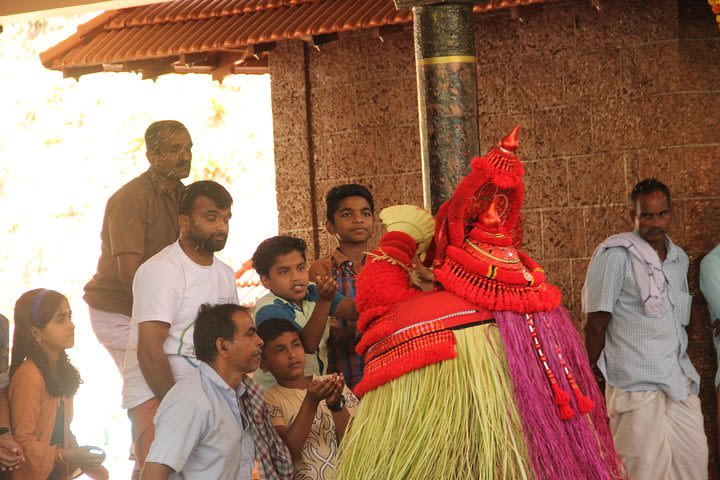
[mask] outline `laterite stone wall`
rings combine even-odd
[[[599,12],[586,0],[532,6],[519,10],[523,21],[513,20],[507,11],[477,18],[478,93],[481,152],[485,151],[517,123],[522,124],[520,156],[526,164],[526,195],[524,209],[525,249],[549,270],[550,280],[560,286],[574,318],[580,321],[580,292],[589,259],[598,243],[611,234],[629,229],[627,194],[638,180],[652,175],[668,184],[673,195],[674,223],[671,236],[692,258],[689,279],[694,301],[692,321],[689,328],[691,357],[702,378],[702,399],[711,450],[711,478],[718,478],[716,452],[716,407],[713,383],[716,365],[706,305],[698,289],[698,267],[702,256],[720,240],[720,82],[720,35],[706,2],[689,0],[604,1]],[[375,194],[377,210],[398,203],[422,204],[417,107],[412,32],[409,28],[378,39],[377,29],[339,35],[337,40],[314,48],[298,43],[282,43],[271,53],[273,114],[280,231],[307,239],[312,257],[326,253],[336,246],[324,230],[324,193],[334,185],[351,181],[366,184]]]

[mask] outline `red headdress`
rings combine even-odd
[[[530,257],[515,248],[521,241],[519,218],[523,200],[522,165],[515,153],[518,147],[518,128],[516,127],[483,157],[476,157],[471,162],[471,173],[460,182],[451,199],[443,204],[436,215],[434,277],[446,290],[422,294],[408,286],[408,276],[417,243],[404,232],[391,232],[384,235],[359,277],[356,304],[361,314],[358,324],[363,336],[356,350],[365,357],[366,365],[363,379],[355,391],[360,395],[410,371],[456,357],[455,338],[451,330],[492,321],[494,311],[505,310],[527,313],[550,310],[558,305],[561,297],[558,289],[546,283],[544,271]]]
[[[471,163],[471,173],[460,182],[452,197],[441,206],[436,216],[435,253],[435,276],[444,288],[490,310],[510,310],[522,313],[550,310],[560,304],[561,296],[557,288],[546,283],[545,271],[530,257],[517,249],[523,239],[519,219],[524,193],[522,163],[514,153],[519,147],[517,126],[484,156],[474,158]]]

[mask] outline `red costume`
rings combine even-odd
[[[518,249],[522,235],[519,218],[524,193],[522,164],[516,155],[518,127],[485,155],[471,160],[471,173],[461,181],[451,198],[437,212],[434,242],[434,271],[438,286],[434,291],[422,293],[410,286],[409,279],[417,243],[407,234],[396,231],[384,235],[358,280],[357,307],[360,312],[359,329],[364,333],[357,352],[365,356],[365,374],[355,392],[364,399],[341,451],[339,478],[472,478],[605,479],[624,478],[625,472],[615,451],[606,421],[604,402],[593,377],[580,338],[562,305],[559,289],[547,283],[544,270],[532,259]],[[378,435],[388,435],[392,440],[378,445]]]

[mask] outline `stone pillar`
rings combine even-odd
[[[424,204],[434,214],[442,203],[449,198],[458,182],[468,173],[470,159],[479,153],[478,138],[476,60],[474,30],[472,16],[472,2],[459,0],[452,2],[417,0],[395,0],[398,8],[412,8],[414,20],[414,29],[423,184]]]

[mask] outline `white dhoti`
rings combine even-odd
[[[118,369],[121,373],[124,365],[125,354],[129,338],[130,328],[130,317],[124,314],[108,312],[89,307],[90,320],[94,332],[99,341],[108,351],[112,357]]]
[[[617,452],[625,463],[629,476],[633,480],[706,480],[708,476],[708,445],[705,433],[700,401],[697,395],[689,393],[687,400],[673,400],[661,391],[628,392],[607,384],[606,391],[607,407],[611,429]]]

